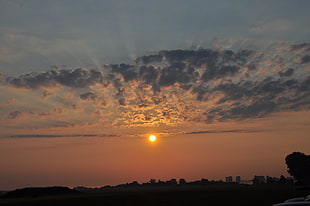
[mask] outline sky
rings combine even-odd
[[[284,159],[287,154],[298,151],[310,154],[310,40],[309,14],[310,2],[306,0],[257,1],[165,0],[148,1],[132,0],[76,1],[0,0],[0,191],[29,186],[71,185],[98,186],[136,181],[145,182],[152,178],[166,180],[173,178],[183,178],[187,180],[210,179],[223,179],[229,175],[250,179],[255,175],[288,176]],[[157,135],[157,142],[150,143],[146,137],[151,134]]]

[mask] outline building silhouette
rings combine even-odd
[[[265,176],[257,176],[255,175],[253,180],[253,184],[265,184],[266,183],[266,179]]]
[[[231,176],[227,176],[226,178],[226,182],[233,182],[233,177]]]
[[[241,182],[241,177],[240,176],[236,176],[236,182],[239,183]]]

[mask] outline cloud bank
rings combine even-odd
[[[210,123],[215,122],[243,120],[264,117],[276,112],[304,110],[310,110],[310,44],[303,43],[294,45],[278,44],[265,51],[260,51],[244,49],[232,50],[228,49],[166,50],[154,54],[142,56],[137,58],[134,65],[126,64],[106,64],[99,68],[93,69],[80,68],[70,70],[55,68],[45,72],[25,74],[18,77],[5,77],[2,73],[2,87],[13,89],[16,91],[41,92],[41,104],[50,105],[40,111],[34,107],[28,106],[26,110],[15,96],[8,97],[7,102],[16,102],[5,109],[3,105],[0,113],[6,113],[5,117],[13,121],[24,114],[45,116],[47,121],[63,119],[70,125],[94,122],[107,125],[129,127],[146,126],[173,125],[190,122]],[[55,103],[59,109],[55,109]]]

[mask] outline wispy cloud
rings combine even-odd
[[[264,33],[281,32],[285,32],[293,30],[296,26],[293,22],[286,20],[280,19],[279,21],[279,19],[277,20],[262,22],[257,23],[251,30],[252,32],[259,33]]]
[[[16,138],[53,138],[70,137],[116,137],[119,135],[109,134],[100,134],[102,135],[94,134],[86,134],[80,135],[82,134],[63,135],[52,135],[36,134],[22,134],[18,135],[12,135],[9,137]]]
[[[214,130],[198,131],[188,132],[184,134],[205,134],[220,133],[253,133],[260,132],[260,130],[246,130],[237,129],[233,130]]]

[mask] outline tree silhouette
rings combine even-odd
[[[286,156],[285,160],[288,168],[288,173],[294,177],[297,182],[296,181],[297,184],[306,185],[310,185],[310,155],[305,155],[304,153],[298,152],[294,152]]]

